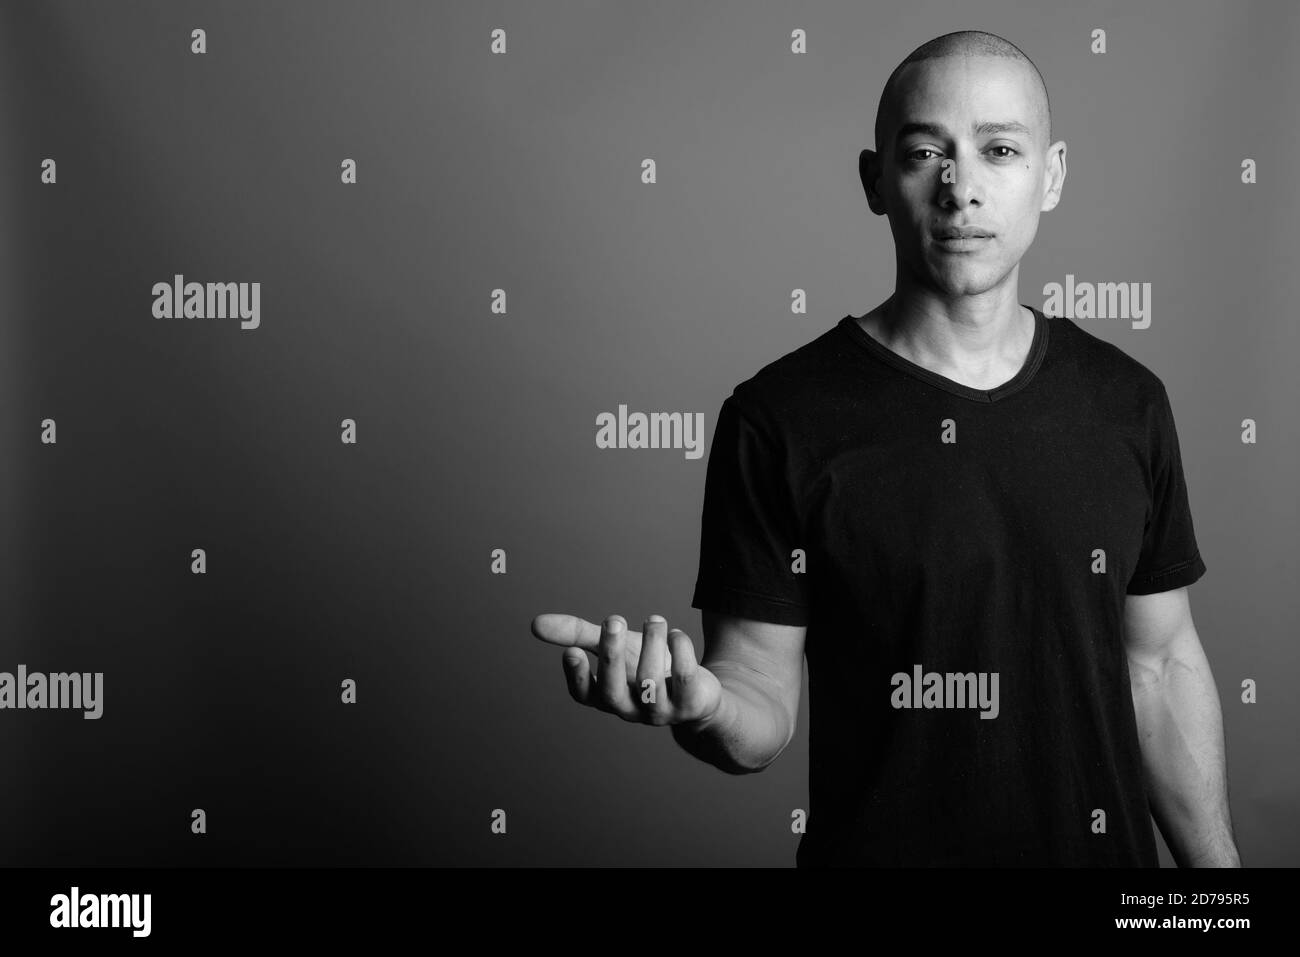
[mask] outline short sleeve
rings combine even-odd
[[[1167,393],[1162,383],[1160,390],[1151,443],[1152,499],[1139,558],[1127,587],[1127,595],[1151,594],[1179,588],[1197,581],[1206,571],[1195,537],[1175,424]]]
[[[702,517],[699,567],[691,607],[777,624],[807,625],[809,606],[805,570],[791,570],[795,562],[794,550],[805,546],[798,540],[800,523],[784,469],[785,458],[773,442],[760,433],[738,409],[733,396],[723,401],[716,423],[707,466]]]

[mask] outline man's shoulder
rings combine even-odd
[[[1081,387],[1105,396],[1130,402],[1139,409],[1163,402],[1165,389],[1163,381],[1152,369],[1120,347],[1086,330],[1071,319],[1063,317],[1045,317],[1052,325],[1051,334],[1063,359],[1079,377]]]
[[[839,321],[807,342],[768,362],[734,387],[727,401],[741,415],[763,430],[775,436],[799,427],[800,422],[821,413],[835,391],[835,383],[845,379],[849,366]]]

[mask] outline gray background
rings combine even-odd
[[[0,712],[0,862],[24,864],[793,864],[790,809],[807,806],[807,701],[792,745],[763,775],[732,778],[680,752],[668,733],[577,707],[565,692],[559,652],[529,635],[535,613],[662,615],[700,640],[699,612],[691,608],[705,465],[674,450],[598,451],[594,416],[618,409],[704,412],[710,435],[721,399],[759,367],[891,294],[895,266],[888,222],[869,213],[856,176],[882,85],[895,64],[924,40],[955,29],[989,29],[1020,45],[1044,71],[1070,174],[1022,267],[1021,301],[1041,306],[1047,281],[1153,282],[1153,325],[1079,320],[1157,372],[1173,399],[1199,543],[1210,571],[1191,591],[1196,622],[1223,696],[1236,833],[1247,865],[1297,863],[1296,388],[1298,12],[1292,3],[1158,3],[304,3],[5,3],[0,9],[0,562],[0,670],[105,671],[105,717],[53,711]],[[151,318],[151,285],[178,272],[190,280],[262,282],[262,325]],[[809,315],[788,313],[792,288],[809,290]],[[488,55],[492,28],[508,30],[508,55]],[[358,420],[358,446],[338,442],[341,418]],[[192,547],[208,549],[208,575],[189,574]],[[339,184],[342,158],[359,161],[359,185]],[[1239,183],[1242,157],[1258,160],[1260,184]],[[58,419],[58,446],[38,442],[43,417]],[[1238,702],[1244,677],[1260,681],[1259,704]],[[339,704],[342,678],[358,680],[359,704]],[[509,835],[489,833],[491,809],[508,811]],[[1259,444],[1240,444],[1242,418],[1259,421]],[[488,311],[493,288],[508,290],[508,316]],[[190,835],[193,807],[207,809],[209,834]],[[43,158],[58,160],[58,185],[39,184]],[[489,574],[490,551],[508,551],[508,575]],[[793,28],[807,29],[810,53],[788,52]],[[659,184],[640,184],[640,162],[657,159]],[[207,55],[188,52],[195,26],[208,30]],[[1107,29],[1109,53],[1089,52],[1092,28]]]

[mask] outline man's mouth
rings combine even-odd
[[[935,238],[939,240],[958,240],[991,238],[992,234],[978,227],[968,226],[966,227],[947,227],[934,232]]]

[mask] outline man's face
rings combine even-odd
[[[891,141],[882,145],[877,183],[880,211],[888,216],[900,264],[921,284],[950,297],[977,295],[997,285],[1013,270],[1035,237],[1040,212],[1056,204],[1046,188],[1047,120],[1031,66],[1003,58],[957,56],[912,63],[899,76]],[[949,230],[969,226],[989,234],[984,238],[949,239]],[[979,129],[985,124],[1019,124],[1025,128]]]

